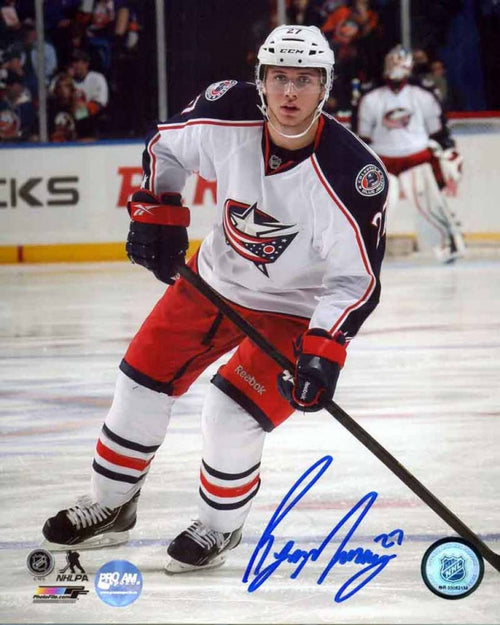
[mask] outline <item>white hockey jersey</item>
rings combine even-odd
[[[94,101],[104,107],[108,105],[109,94],[108,85],[106,79],[103,74],[90,70],[82,80],[75,79],[75,86],[77,90],[86,102]]]
[[[387,86],[382,86],[371,91],[362,97],[359,103],[357,132],[359,136],[371,140],[370,145],[378,155],[390,157],[402,157],[417,153],[428,148],[429,136],[440,132],[443,128],[442,109],[436,97],[429,91],[417,85],[407,84],[399,92],[395,92]]]
[[[310,325],[333,332],[340,329],[351,339],[378,302],[380,290],[379,274],[385,247],[385,203],[388,185],[385,169],[377,157],[353,134],[329,116],[322,115],[314,145],[294,153],[278,148],[271,143],[258,103],[255,85],[223,80],[210,86],[180,114],[159,125],[147,142],[143,158],[144,177],[143,186],[156,194],[168,191],[181,192],[189,173],[196,172],[209,181],[217,180],[217,211],[213,229],[201,244],[197,259],[199,274],[228,300],[254,310],[281,313],[310,319]]]

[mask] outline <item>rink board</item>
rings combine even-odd
[[[124,242],[127,235],[129,219],[126,210],[127,197],[141,184],[141,159],[143,146],[141,141],[85,144],[3,147],[0,151],[0,263],[121,260],[125,259]],[[458,147],[464,157],[465,174],[457,197],[450,200],[451,207],[460,218],[468,241],[489,241],[497,244],[500,239],[500,213],[497,209],[497,187],[495,169],[500,149],[500,134],[493,125],[489,133],[458,130],[455,134]],[[191,208],[190,238],[193,251],[209,230],[214,218],[216,202],[216,183],[205,181],[194,174],[188,180],[183,193],[185,204]],[[388,237],[412,236],[415,231],[413,210],[403,199],[396,211],[388,217]]]

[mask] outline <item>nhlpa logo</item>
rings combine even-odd
[[[444,556],[441,560],[440,577],[447,582],[457,582],[461,581],[465,578],[466,574],[465,562],[463,556]]]
[[[386,128],[391,129],[399,128],[403,128],[407,127],[410,121],[411,116],[411,112],[406,109],[402,108],[395,108],[397,109],[392,109],[385,114],[383,118],[383,123]]]
[[[212,101],[216,100],[220,98],[230,89],[237,84],[237,80],[227,80],[211,84],[205,91],[205,96],[207,100]]]
[[[228,198],[225,204],[223,226],[227,241],[240,256],[253,262],[256,267],[265,275],[269,277],[267,265],[276,261],[287,248],[298,233],[295,225],[282,224],[272,217],[257,208],[257,204],[249,205]]]

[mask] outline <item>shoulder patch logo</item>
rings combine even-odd
[[[237,80],[227,80],[211,84],[205,91],[205,98],[210,101],[216,100],[222,97],[230,89],[237,84]]]
[[[356,178],[356,188],[361,195],[368,196],[373,196],[382,192],[385,187],[385,179],[382,171],[376,165],[370,164],[361,169]]]

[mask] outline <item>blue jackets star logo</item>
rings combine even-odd
[[[250,205],[229,199],[225,201],[223,226],[227,242],[240,256],[253,262],[256,267],[265,275],[269,277],[267,265],[276,261],[287,248],[298,233],[295,225],[284,225],[271,216],[257,208],[257,204]]]

